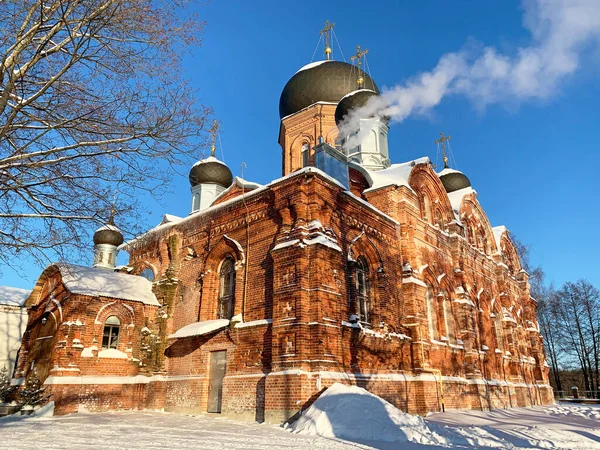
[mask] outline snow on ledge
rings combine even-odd
[[[98,357],[101,358],[113,358],[126,359],[128,358],[126,354],[116,349],[106,349],[99,352],[98,353]]]
[[[31,293],[31,290],[24,289],[6,286],[0,286],[0,305],[4,305],[21,307],[25,302]]]
[[[229,326],[230,324],[230,320],[224,319],[217,319],[215,320],[211,320],[193,323],[183,327],[178,330],[173,334],[169,335],[167,339],[176,339],[194,336],[198,336],[205,335],[220,330]]]

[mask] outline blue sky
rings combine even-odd
[[[479,0],[406,2],[359,2],[350,0],[289,2],[275,1],[214,1],[198,8],[199,16],[207,21],[202,46],[184,54],[185,75],[197,90],[202,103],[213,107],[221,126],[222,149],[217,151],[237,176],[242,162],[246,163],[245,178],[264,184],[281,175],[281,150],[277,142],[279,126],[278,105],[280,92],[293,73],[311,60],[325,19],[336,22],[335,31],[346,59],[353,53],[357,44],[369,49],[368,60],[371,74],[381,88],[402,85],[420,73],[434,70],[441,56],[468,47],[488,46],[511,58],[534,41],[530,31],[523,26],[524,10],[520,1],[484,2]],[[543,266],[548,280],[558,284],[583,277],[600,287],[598,256],[600,246],[595,225],[600,221],[598,194],[600,189],[598,138],[600,88],[598,63],[600,52],[596,41],[580,47],[578,68],[565,76],[542,98],[512,98],[487,105],[463,94],[447,95],[425,114],[414,114],[392,125],[389,139],[391,161],[402,162],[426,155],[436,160],[436,147],[433,142],[441,130],[452,136],[451,144],[457,167],[468,175],[493,226],[504,225],[532,248],[532,262]],[[160,206],[150,199],[143,201],[152,212],[147,223],[153,227],[165,212],[182,216],[189,212],[189,185],[186,176],[174,175],[171,193]],[[5,269],[0,284],[31,288],[41,270],[33,265],[27,280]],[[344,59],[335,45],[334,59]],[[322,59],[322,47],[318,49],[314,60]]]

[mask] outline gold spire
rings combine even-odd
[[[358,84],[358,88],[361,89],[363,88],[364,80],[361,70],[361,65],[362,63],[361,58],[368,53],[368,49],[366,49],[362,51],[359,49],[361,49],[360,45],[357,45],[357,51],[356,55],[351,56],[351,61],[357,60],[358,66],[358,71],[359,75],[357,80]]]
[[[446,142],[448,142],[451,138],[451,136],[444,136],[444,132],[440,132],[440,138],[437,140],[433,142],[441,145],[441,147],[443,158],[444,164],[444,168],[448,168],[448,159],[446,151]]]
[[[325,48],[324,52],[325,54],[326,60],[330,60],[331,58],[332,51],[330,39],[330,33],[335,25],[335,23],[330,24],[328,20],[326,20],[325,23],[325,28],[319,32],[321,35],[325,34]]]
[[[220,125],[216,119],[214,121],[213,119],[213,124],[209,131],[212,137],[211,150],[211,156],[215,157],[216,145],[216,139],[217,135]]]

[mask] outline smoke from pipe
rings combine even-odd
[[[422,115],[427,113],[449,95],[464,95],[479,109],[495,103],[518,103],[530,100],[544,100],[553,96],[559,89],[562,82],[580,68],[580,57],[585,50],[592,48],[597,51],[600,40],[600,0],[524,0],[524,26],[532,34],[532,42],[530,46],[519,48],[513,56],[501,54],[493,47],[470,45],[457,52],[449,53],[442,56],[433,70],[416,75],[404,85],[398,85],[382,92],[380,96],[371,98],[366,105],[351,112],[340,125],[340,136],[351,136],[344,144],[345,149],[351,149],[360,144],[369,130],[351,135],[357,130],[359,117],[387,116],[394,122],[400,122],[412,115]]]

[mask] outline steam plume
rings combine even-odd
[[[553,96],[559,89],[561,83],[579,69],[582,53],[587,49],[597,49],[600,42],[600,0],[524,0],[524,27],[530,31],[532,38],[531,45],[519,48],[512,56],[501,54],[493,47],[469,46],[459,51],[443,55],[434,69],[415,76],[404,85],[399,85],[385,91],[378,97],[371,98],[367,104],[347,116],[340,126],[340,136],[347,136],[356,130],[359,117],[388,116],[395,122],[400,122],[412,115],[425,114],[449,95],[465,95],[479,109],[495,103],[518,103],[530,100],[544,100]],[[353,148],[362,141],[363,136],[357,134],[345,143],[346,148]]]

